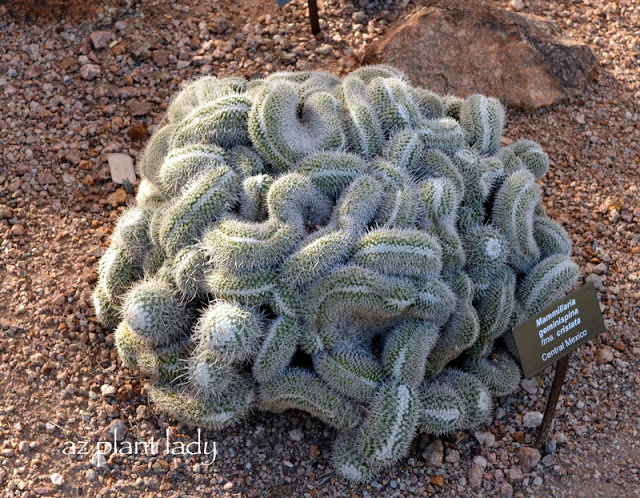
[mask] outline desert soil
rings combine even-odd
[[[533,113],[509,111],[506,135],[511,139],[530,138],[539,141],[552,159],[551,170],[542,182],[548,213],[570,232],[583,281],[593,281],[598,289],[607,331],[571,356],[569,372],[549,444],[542,454],[523,449],[533,442],[553,372],[550,368],[498,403],[494,417],[476,430],[437,440],[417,440],[409,457],[368,485],[349,485],[336,478],[329,461],[333,431],[300,412],[282,416],[258,413],[234,429],[201,435],[218,446],[215,462],[207,466],[211,456],[164,455],[162,443],[158,455],[95,455],[99,442],[117,438],[134,443],[166,437],[186,443],[197,440],[197,432],[156,413],[148,403],[146,381],[118,364],[112,333],[96,324],[90,296],[96,280],[96,267],[116,220],[133,198],[111,181],[106,156],[113,151],[137,156],[183,81],[205,74],[259,77],[280,69],[324,69],[343,75],[355,67],[365,44],[383,34],[391,22],[412,7],[412,2],[340,0],[321,1],[323,34],[310,35],[304,0],[298,0],[279,10],[271,0],[184,0],[179,4],[155,1],[90,2],[78,11],[74,2],[19,2],[5,0],[0,3],[0,491],[7,496],[59,495],[64,496],[488,496],[638,496],[640,492],[640,347],[638,306],[640,302],[640,5],[636,0],[526,1],[524,11],[553,19],[573,38],[592,45],[600,59],[597,75],[584,94],[557,107]],[[94,48],[90,34],[106,29],[106,48]],[[31,4],[42,7],[35,16]],[[508,9],[506,2],[491,2]]]

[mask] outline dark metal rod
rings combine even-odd
[[[312,34],[315,35],[319,33],[320,31],[319,17],[318,13],[317,0],[308,0],[308,4],[310,21]]]
[[[548,435],[554,416],[557,404],[567,372],[568,366],[569,354],[560,359],[556,366],[555,374],[548,400],[547,401],[542,423],[536,440],[535,447],[539,449],[543,447],[548,439]]]

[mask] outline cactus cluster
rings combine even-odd
[[[537,180],[547,172],[548,158],[539,145],[527,139],[501,147],[505,113],[499,101],[477,94],[462,100],[413,87],[402,73],[388,66],[369,66],[357,70],[342,80],[323,72],[277,73],[263,80],[205,77],[187,85],[169,107],[166,118],[150,140],[141,162],[142,180],[135,205],[122,216],[100,265],[94,300],[98,321],[116,328],[115,341],[123,364],[152,378],[150,397],[159,409],[187,424],[216,430],[237,422],[254,410],[281,411],[303,409],[337,430],[332,459],[337,472],[351,481],[364,481],[405,456],[417,431],[440,435],[477,426],[490,414],[493,398],[514,391],[521,377],[508,334],[513,325],[535,313],[570,289],[577,277],[577,267],[570,259],[571,243],[564,229],[546,217]]]

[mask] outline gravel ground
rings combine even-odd
[[[118,366],[112,334],[96,324],[90,301],[96,266],[115,221],[132,197],[111,182],[105,156],[112,151],[137,155],[183,80],[207,73],[253,77],[284,68],[322,68],[343,74],[354,67],[365,43],[379,36],[410,2],[326,0],[322,6],[323,35],[311,37],[301,0],[279,11],[271,1],[186,0],[180,5],[142,0],[128,9],[96,11],[80,22],[17,20],[0,4],[0,359],[0,490],[7,496],[66,495],[219,496],[640,496],[640,350],[638,305],[640,301],[640,181],[640,6],[636,0],[525,2],[525,11],[554,18],[573,38],[592,44],[600,57],[600,70],[585,95],[549,110],[529,114],[509,112],[507,137],[538,139],[553,160],[544,188],[548,212],[569,230],[583,278],[597,286],[608,331],[573,355],[547,454],[525,449],[535,437],[553,369],[548,370],[499,403],[494,418],[474,432],[416,441],[409,458],[368,486],[347,486],[336,478],[328,461],[332,430],[298,412],[281,416],[258,414],[232,430],[202,433],[203,439],[216,442],[217,458],[209,465],[212,455],[165,455],[167,430],[172,444],[197,440],[198,433],[158,414],[148,404],[145,380]],[[140,446],[137,455],[95,455],[100,441],[112,441],[114,431],[120,441],[147,442],[164,438],[155,456]],[[108,30],[108,35],[90,37],[95,30]]]

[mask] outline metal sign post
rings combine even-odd
[[[311,29],[313,35],[317,34],[321,31],[319,21],[319,16],[318,11],[317,0],[308,0],[308,5],[310,21]],[[279,7],[283,7],[293,0],[275,0]]]
[[[308,0],[308,4],[310,20],[312,34],[315,35],[321,31],[319,21],[317,2],[317,0]]]
[[[567,372],[569,356],[565,356],[557,362],[554,378],[547,402],[541,426],[539,430],[535,445],[536,448],[541,449],[546,443],[551,425],[553,420],[557,404]]]

